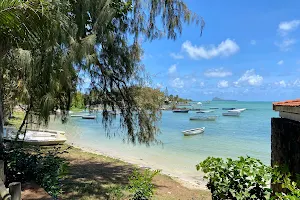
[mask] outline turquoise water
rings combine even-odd
[[[62,129],[66,130],[69,142],[97,151],[128,160],[141,165],[149,166],[165,170],[167,173],[180,174],[187,176],[198,176],[194,166],[204,159],[209,156],[220,157],[230,157],[235,158],[248,155],[259,159],[265,163],[270,164],[271,117],[279,116],[277,112],[272,111],[272,102],[212,102],[209,104],[204,104],[201,108],[217,107],[221,108],[210,114],[219,116],[216,121],[190,121],[189,117],[197,115],[195,111],[191,111],[188,113],[174,113],[171,111],[163,111],[162,118],[160,124],[161,133],[157,138],[164,144],[147,147],[140,145],[133,145],[123,142],[123,138],[122,134],[117,134],[113,137],[107,137],[103,128],[100,113],[97,120],[84,120],[80,118],[71,118],[67,125],[60,125],[57,121],[51,126],[58,126]],[[223,107],[248,108],[238,117],[228,117],[222,116]],[[200,127],[207,127],[204,134],[186,137],[180,132],[183,130]],[[118,116],[115,121],[115,124],[111,130],[114,133],[120,133],[117,127]]]

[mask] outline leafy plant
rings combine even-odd
[[[61,192],[61,180],[66,174],[68,170],[68,164],[63,159],[58,156],[59,154],[66,153],[66,151],[60,151],[60,148],[54,148],[44,153],[40,148],[25,147],[15,144],[10,147],[6,147],[4,154],[7,168],[6,169],[7,182],[12,182],[16,181],[21,182],[27,182],[34,181],[46,190],[53,198],[57,198]]]
[[[273,199],[288,200],[295,200],[300,199],[300,188],[299,190],[300,178],[298,174],[296,177],[296,181],[292,181],[291,178],[291,174],[288,170],[287,166],[282,167],[276,166],[275,166],[273,170],[273,177],[272,179],[274,184],[280,184],[284,192],[277,192],[275,193],[275,197],[273,197]]]
[[[238,161],[229,158],[225,161],[221,158],[208,157],[208,158],[196,166],[197,170],[201,170],[206,174],[205,179],[206,177],[209,181],[207,185],[210,190],[212,194],[212,198],[216,200],[221,199],[234,199],[238,200],[243,199],[243,200],[247,199],[262,199],[260,200],[270,199],[271,189],[267,187],[268,182],[272,179],[272,168],[265,165],[260,161],[256,159],[248,157],[239,157]]]
[[[142,173],[137,170],[134,170],[130,178],[129,179],[129,190],[132,194],[133,192],[133,200],[146,200],[151,198],[154,193],[154,185],[152,184],[152,180],[156,174],[157,175],[160,171],[160,170],[151,171],[148,169]]]
[[[112,186],[108,188],[108,192],[109,200],[120,200],[123,196],[124,198],[123,189],[122,187],[117,185],[118,186]]]

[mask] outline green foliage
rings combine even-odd
[[[63,159],[58,156],[59,154],[66,153],[65,151],[61,152],[59,146],[58,148],[54,148],[44,153],[40,148],[36,149],[32,147],[24,147],[14,143],[11,147],[6,147],[4,157],[6,161],[6,174],[7,182],[9,183],[17,181],[18,182],[27,182],[34,181],[46,190],[52,197],[57,198],[61,192],[61,181],[64,177],[68,171],[68,164]]]
[[[85,107],[84,100],[84,96],[81,92],[77,91],[73,94],[72,101],[72,109],[74,108],[78,108],[83,109]]]
[[[118,186],[112,186],[108,188],[108,190],[109,200],[119,200],[123,198],[121,197],[124,197],[123,189],[122,187],[117,185]]]
[[[296,177],[296,181],[292,181],[291,178],[291,174],[288,170],[287,166],[282,167],[276,166],[273,169],[273,174],[272,181],[273,179],[273,184],[280,184],[284,192],[279,193],[277,192],[275,193],[276,197],[273,197],[273,199],[288,200],[293,200],[300,199],[300,187],[299,189],[300,182],[300,178],[298,174]]]
[[[154,185],[152,184],[152,180],[156,174],[157,175],[160,171],[159,170],[151,171],[148,169],[147,169],[142,173],[137,170],[134,170],[133,173],[129,179],[129,187],[128,185],[129,190],[133,195],[133,200],[145,200],[149,199],[153,196],[154,192]]]
[[[101,103],[103,107],[103,122],[105,126],[112,124],[107,115],[107,109],[120,110],[120,126],[128,132],[128,140],[133,143],[144,143],[148,145],[152,142],[156,142],[155,137],[159,131],[156,124],[160,117],[157,106],[142,103],[135,97],[131,87],[144,87],[148,81],[144,74],[144,70],[141,60],[143,53],[139,38],[146,40],[152,40],[164,37],[175,40],[182,31],[183,23],[195,22],[200,25],[200,33],[204,26],[204,20],[191,12],[182,0],[163,1],[151,0],[134,0],[130,1],[118,0],[55,0],[50,1],[40,0],[25,1],[17,0],[3,0],[0,4],[0,35],[4,42],[0,41],[0,70],[4,70],[0,74],[7,74],[6,83],[6,89],[0,88],[4,93],[5,102],[13,104],[18,101],[24,102],[27,106],[25,118],[21,126],[32,122],[38,125],[47,124],[54,109],[60,108],[62,120],[66,120],[66,112],[71,106],[71,97],[80,82],[81,74],[87,75],[90,80],[89,90],[94,92],[93,102]]]
[[[270,197],[271,191],[268,187],[268,183],[272,177],[272,169],[256,159],[248,157],[239,157],[238,161],[229,158],[225,161],[221,158],[209,157],[196,166],[197,170],[201,170],[206,174],[205,178],[209,180],[207,187],[211,190],[212,198],[216,200],[221,199],[234,199],[238,200],[251,199],[267,199]]]

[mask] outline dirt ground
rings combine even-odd
[[[86,152],[74,147],[69,150],[69,153],[64,155],[64,157],[70,164],[69,175],[63,182],[63,194],[60,199],[81,199],[85,200],[114,199],[112,194],[119,193],[115,188],[124,188],[128,183],[128,178],[135,167],[135,166],[121,161],[104,156]],[[159,174],[154,178],[153,183],[155,186],[155,195],[152,199],[163,200],[194,200],[203,199],[201,200],[211,199],[210,191],[192,190],[184,187],[170,177],[168,176]],[[125,194],[122,199],[128,199],[127,191],[121,191]]]

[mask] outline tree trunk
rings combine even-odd
[[[3,72],[0,68],[0,150],[1,148],[0,153],[0,159],[2,155],[1,149],[2,151],[3,149],[3,145],[4,147],[3,140],[3,135],[4,131],[3,129],[4,121],[3,104],[3,73],[1,72]]]

